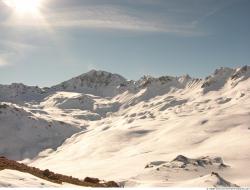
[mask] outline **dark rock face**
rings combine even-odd
[[[241,67],[239,70],[232,75],[231,79],[234,80],[238,79],[240,76],[247,72],[250,67],[249,68],[246,64],[246,66]]]
[[[190,161],[191,160],[186,157],[182,155],[178,155],[173,161],[177,161],[185,163],[183,164],[188,164]]]
[[[97,178],[86,177],[84,180],[86,182],[94,183],[98,183],[101,181]]]
[[[217,179],[217,184],[215,184],[215,187],[219,186],[228,187],[241,187],[228,181],[223,178],[216,172],[212,172],[211,175],[211,176],[215,176]]]

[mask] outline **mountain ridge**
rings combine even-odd
[[[201,83],[201,87],[205,93],[210,91],[214,88],[217,89],[223,87],[230,79],[232,82],[232,86],[237,85],[239,81],[245,80],[250,77],[250,66],[247,65],[234,69],[227,67],[223,67],[216,69],[214,73],[203,79],[197,78],[193,78],[188,75],[184,75],[179,77],[175,77],[166,75],[160,77],[144,76],[137,80],[127,80],[122,76],[118,74],[114,74],[106,71],[98,70],[92,70],[88,72],[72,78],[56,85],[49,87],[41,88],[37,86],[28,86],[21,83],[13,83],[10,85],[0,85],[0,101],[4,101],[4,94],[9,102],[10,101],[20,98],[20,101],[25,101],[29,100],[38,101],[46,96],[51,93],[58,91],[78,92],[87,94],[91,94],[104,97],[113,97],[127,90],[134,89],[134,90],[148,87],[149,85],[153,83],[157,85],[165,85],[166,83],[175,81],[176,87],[180,88],[184,88],[198,82]],[[217,81],[221,84],[212,85]]]

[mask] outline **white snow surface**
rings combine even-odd
[[[53,187],[74,188],[79,188],[79,186],[77,186],[70,184],[65,183],[61,184],[58,184],[50,182],[34,176],[30,174],[17,171],[13,170],[3,170],[1,171],[0,172],[0,187],[17,188],[49,188]]]
[[[33,96],[33,92],[20,93],[16,99],[7,92],[3,93],[9,86],[0,86],[0,96],[2,102],[0,108],[0,154],[17,160],[21,160],[29,165],[80,178],[87,176],[116,181],[127,187],[178,186],[205,187],[216,186],[250,186],[250,170],[246,169],[250,163],[250,66],[245,66],[237,69],[225,68],[217,69],[214,74],[204,79],[194,79],[187,75],[180,77],[171,77],[167,76],[158,78],[146,76],[137,81],[129,81],[118,75],[100,71],[92,71],[50,88],[43,89],[40,97]],[[183,155],[194,160],[201,157],[207,157],[211,158],[220,157],[227,167],[219,167],[214,163],[204,166],[193,164],[187,166],[172,165],[171,161],[179,155]],[[219,176],[211,175],[211,172],[217,172]],[[144,168],[151,162],[152,167]],[[0,171],[0,175],[6,176],[7,174]],[[171,166],[164,166],[168,162]],[[18,178],[12,175],[13,180]],[[29,102],[27,97],[32,97]]]
[[[63,141],[77,132],[81,130],[78,126],[63,121],[59,119],[50,117],[47,112],[42,110],[32,109],[11,103],[0,103],[0,155],[4,155],[10,159],[21,160],[27,158],[32,158],[38,154],[42,150],[49,148],[55,148],[62,144]]]

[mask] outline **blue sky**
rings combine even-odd
[[[244,0],[69,0],[40,0],[39,6],[35,11],[19,14],[16,9],[7,5],[5,0],[0,0],[0,84],[8,84],[15,82],[21,82],[30,85],[50,86],[86,72],[92,69],[103,70],[121,74],[128,79],[137,79],[146,73],[155,76],[166,75],[179,76],[187,73],[195,77],[204,77],[210,74],[217,68],[222,66],[229,67],[236,67],[249,64],[250,56],[250,0]]]

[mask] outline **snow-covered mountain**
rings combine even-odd
[[[46,90],[42,89],[37,86],[27,86],[21,83],[14,83],[10,85],[0,85],[0,101],[18,102],[22,102],[26,101],[28,102],[40,100],[46,92]]]
[[[71,79],[60,84],[52,87],[51,90],[58,91],[83,92],[82,93],[88,94],[92,94],[97,96],[106,97],[112,97],[119,93],[118,86],[124,84],[126,84],[127,80],[121,76],[117,74],[113,74],[108,72],[102,71],[91,70],[89,72],[79,76]]]
[[[20,84],[0,85],[0,154],[29,164],[42,169],[49,168],[56,172],[83,178],[87,176],[92,176],[104,179],[117,181],[126,186],[237,186],[250,186],[250,172],[244,169],[250,164],[250,124],[250,66],[245,66],[237,69],[225,68],[217,69],[212,75],[204,79],[196,79],[186,75],[179,77],[164,76],[157,78],[146,75],[137,81],[129,81],[120,75],[94,70],[49,88],[30,87]],[[0,176],[9,175],[9,171],[0,171]]]
[[[9,103],[0,103],[0,155],[4,155],[11,159],[21,160],[27,158],[32,158],[38,154],[42,150],[49,148],[55,148],[59,146],[62,142],[75,133],[80,131],[80,128],[71,124],[66,123],[55,118],[45,117],[40,116],[40,114],[48,114],[40,110],[36,114],[35,112],[24,107],[19,106],[15,104]]]

